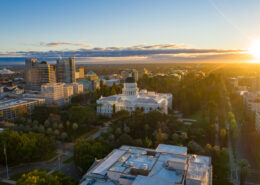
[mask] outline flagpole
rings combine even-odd
[[[9,179],[8,166],[7,160],[7,156],[6,147],[4,143],[4,151],[6,164],[6,167],[7,179]]]

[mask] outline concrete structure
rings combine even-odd
[[[124,81],[127,79],[125,78],[132,77],[137,81],[138,81],[138,71],[135,69],[124,69],[126,70],[121,70],[120,72],[122,80]]]
[[[76,82],[76,75],[75,58],[73,57],[66,59],[58,59],[56,65],[56,72],[57,82],[66,83],[71,83]]]
[[[42,85],[41,90],[42,97],[44,97],[47,104],[50,104],[61,105],[65,103],[64,88],[64,83],[50,83],[48,84]]]
[[[115,112],[122,110],[133,111],[134,111],[139,108],[139,109],[143,109],[145,113],[147,113],[152,110],[157,110],[166,114],[168,113],[168,108],[172,108],[172,94],[165,94],[161,93],[149,92],[145,90],[139,91],[133,77],[128,77],[125,81],[124,86],[123,90],[122,88],[123,93],[118,95],[115,95],[107,97],[102,97],[98,100],[97,101],[98,106],[97,107],[97,113],[102,115],[111,116],[115,110]]]
[[[114,149],[110,154],[103,159],[94,162],[88,171],[83,177],[79,185],[157,185],[212,185],[212,171],[211,158],[206,156],[187,154],[187,148],[178,146],[159,144],[156,150],[151,149],[127,146],[122,146],[118,149]]]
[[[38,62],[37,59],[26,59],[25,64],[25,73],[26,89],[35,90],[39,90],[41,89],[41,85],[48,83],[56,82],[55,67],[50,65],[46,61]]]
[[[45,101],[44,99],[38,98],[22,98],[20,99],[13,99],[5,100],[0,102],[0,121],[9,120],[14,120],[17,116],[18,115],[26,112],[30,114],[31,114],[34,107],[44,103]]]

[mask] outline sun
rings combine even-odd
[[[249,48],[249,52],[252,56],[256,58],[260,58],[260,39],[253,41],[250,47]]]

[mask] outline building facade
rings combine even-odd
[[[84,84],[76,83],[71,84],[73,85],[73,90],[74,94],[82,94],[84,92],[83,85]]]
[[[41,91],[42,97],[44,97],[45,98],[45,102],[48,104],[61,105],[65,103],[64,88],[64,83],[49,83],[41,86]]]
[[[168,114],[168,108],[172,109],[172,94],[149,92],[145,90],[143,90],[139,92],[139,90],[136,83],[133,77],[129,77],[125,80],[124,87],[122,90],[122,94],[110,96],[108,97],[102,97],[98,100],[97,101],[98,106],[97,107],[97,113],[103,115],[110,116],[115,112],[123,110],[126,110],[130,112],[137,110],[135,109],[140,109],[144,111],[144,113],[147,113],[153,110],[156,110],[166,114]]]
[[[66,59],[58,59],[56,63],[56,74],[57,82],[64,83],[71,83],[76,82],[76,75],[75,58],[73,57]]]
[[[38,62],[37,59],[26,59],[25,66],[25,73],[26,89],[33,90],[39,90],[41,89],[41,85],[48,83],[56,82],[55,67],[50,65],[46,61]]]
[[[212,185],[212,177],[213,175],[212,170],[211,157],[187,153],[187,147],[175,146],[173,145],[159,144],[156,149],[152,149],[128,146],[122,146],[118,149],[114,149],[110,154],[103,159],[94,162],[80,182],[80,185],[156,185]]]
[[[30,115],[35,106],[38,106],[46,102],[45,101],[43,98],[22,98],[20,99],[12,99],[4,101],[1,101],[0,106],[0,121],[8,120],[12,120],[16,119],[19,114],[27,113]]]

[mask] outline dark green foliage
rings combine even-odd
[[[0,134],[0,147],[3,152],[4,145],[6,145],[6,149],[8,156],[8,160],[9,164],[15,164],[23,162],[28,162],[45,159],[49,154],[54,152],[56,145],[55,140],[51,137],[46,137],[42,134],[30,133],[25,133],[13,131],[9,131],[7,130]],[[0,155],[0,160],[3,165],[4,163],[4,155]]]
[[[45,171],[41,171],[35,170],[23,175],[18,179],[18,180],[16,184],[19,185],[76,185],[77,183],[77,181],[59,172],[57,172],[53,174],[47,175],[47,172]]]
[[[87,140],[84,140],[77,142],[75,146],[74,147],[74,160],[75,164],[81,168],[84,172],[91,166],[95,159],[100,159],[106,156],[110,150],[110,148],[109,144],[104,141],[98,140],[91,140],[85,141]]]

